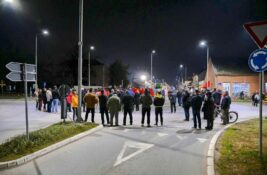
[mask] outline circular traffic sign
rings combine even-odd
[[[265,72],[263,71],[267,70],[267,49],[258,49],[251,53],[251,54],[248,60],[248,64],[251,70],[255,72]]]

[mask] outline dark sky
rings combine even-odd
[[[249,54],[257,47],[244,30],[242,25],[247,22],[262,20],[267,20],[267,0],[84,0],[84,49],[90,45],[94,45],[96,48],[95,55],[101,57],[101,61],[108,64],[116,59],[120,59],[126,64],[130,64],[130,72],[134,72],[138,68],[146,68],[150,71],[150,54],[152,49],[156,49],[157,53],[154,58],[154,73],[157,78],[164,79],[171,83],[174,81],[179,64],[185,64],[188,68],[189,73],[197,73],[206,67],[206,50],[198,47],[199,40],[206,39],[209,43],[211,55],[212,59],[223,59],[226,61],[231,61],[235,59],[242,59],[247,62]],[[27,53],[34,59],[34,37],[36,32],[43,27],[47,28],[51,31],[51,36],[44,38],[40,38],[39,53],[39,57],[41,63],[50,59],[56,62],[69,58],[66,56],[76,47],[78,40],[78,12],[79,0],[17,0],[20,4],[20,8],[14,9],[1,5],[0,14],[0,47],[4,50],[15,48]]]

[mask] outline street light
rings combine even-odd
[[[199,46],[202,47],[206,47],[207,49],[207,68],[206,72],[207,78],[207,89],[209,87],[209,83],[208,68],[209,54],[209,47],[207,43],[207,41],[203,40],[202,39],[199,43]]]
[[[181,70],[182,76],[181,75],[182,80],[182,84],[184,80],[185,82],[187,78],[187,67],[182,64],[179,65],[181,66],[179,66]],[[184,73],[185,72],[183,75],[182,69],[184,69]]]
[[[4,4],[5,3],[13,4],[14,2],[14,0],[4,0]]]
[[[146,81],[147,77],[145,75],[141,75],[140,78],[142,81]]]
[[[40,34],[44,36],[48,36],[49,35],[49,31],[47,29],[43,29],[42,31],[41,29],[41,33],[36,33],[35,38],[35,59],[36,73],[35,88],[36,90],[38,87],[38,83],[37,79],[38,75],[37,77],[38,63],[38,35],[40,35]]]
[[[153,55],[157,52],[154,50],[152,50],[151,55],[151,83],[153,79],[153,73],[152,71],[153,67],[152,69],[153,65]]]
[[[90,46],[89,48],[88,57],[88,84],[89,88],[91,84],[90,74],[91,70],[90,72],[90,63],[91,51],[95,50],[95,47],[94,46]]]

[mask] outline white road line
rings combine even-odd
[[[197,140],[201,143],[203,143],[207,141],[209,139],[201,138],[197,138]]]
[[[113,166],[115,167],[124,162],[130,159],[146,150],[154,146],[154,144],[150,144],[138,142],[128,141],[126,142],[125,142],[123,147],[121,151],[116,160],[115,164]],[[138,149],[137,151],[125,157],[123,157],[123,156],[125,152],[128,147],[130,148],[134,148]]]
[[[186,136],[176,135],[176,136],[179,140],[183,140],[187,138]]]
[[[163,137],[169,135],[166,133],[158,133],[156,134],[160,137]]]

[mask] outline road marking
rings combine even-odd
[[[176,135],[177,138],[181,140],[183,140],[187,137],[186,136]]]
[[[146,150],[154,146],[154,144],[150,144],[138,142],[128,141],[126,142],[125,142],[123,147],[121,151],[116,160],[115,164],[113,166],[115,167],[124,162],[130,159]],[[129,148],[134,148],[138,149],[137,151],[125,157],[123,157],[123,156],[126,151],[126,150],[129,146]]]
[[[169,134],[163,133],[157,133],[158,136],[161,137],[167,136]]]
[[[125,129],[124,132],[128,132],[129,130],[130,129]]]
[[[201,138],[197,138],[198,141],[202,143],[203,143],[209,139]]]

